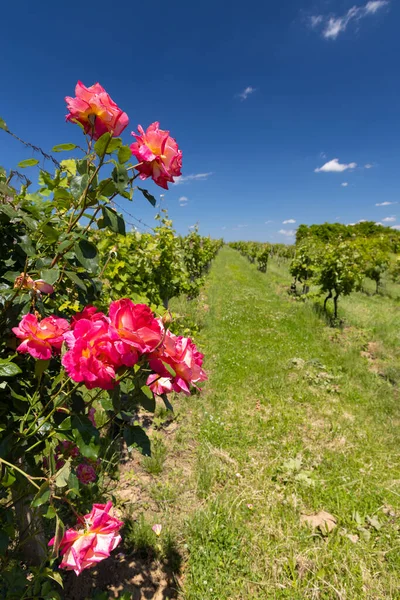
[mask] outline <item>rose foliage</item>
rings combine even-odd
[[[127,244],[123,262],[113,280],[112,270],[123,253],[124,240],[136,238],[134,233],[126,235],[124,218],[116,209],[116,200],[130,201],[139,191],[154,207],[156,200],[148,191],[136,186],[136,179],[150,179],[163,188],[181,175],[182,153],[173,137],[156,122],[135,134],[136,141],[130,146],[120,138],[130,120],[99,83],[87,87],[78,81],[74,97],[67,97],[67,122],[76,124],[76,142],[58,144],[50,154],[17,138],[30,152],[38,152],[41,158],[25,158],[9,173],[0,168],[0,568],[0,596],[6,598],[59,598],[63,570],[73,570],[77,575],[108,557],[120,542],[122,522],[113,511],[106,485],[119,463],[111,460],[122,440],[129,451],[151,452],[150,440],[138,419],[141,407],[152,413],[159,401],[171,409],[170,392],[190,394],[207,378],[202,366],[203,356],[189,338],[171,332],[167,325],[171,321],[145,302],[132,299],[139,293],[156,304],[188,289],[172,275],[175,249],[179,248],[182,272],[189,281],[191,260],[184,261],[184,245],[165,222],[159,228],[140,248]],[[135,261],[152,264],[155,274],[132,274]],[[124,272],[131,273],[134,285],[121,284]],[[1,118],[0,127],[6,135],[16,137]],[[219,246],[210,242],[209,262]],[[155,256],[158,240],[163,239],[157,260]],[[119,242],[115,253],[107,242]],[[37,167],[37,185],[32,185]],[[59,161],[60,153],[71,153]]]

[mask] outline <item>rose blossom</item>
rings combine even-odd
[[[97,477],[96,472],[92,465],[84,463],[82,463],[77,466],[76,473],[78,478],[80,482],[86,485],[95,481]]]
[[[84,569],[89,568],[108,557],[121,541],[121,537],[118,533],[124,523],[109,514],[113,503],[109,502],[106,504],[94,504],[91,512],[83,517],[82,522],[82,526],[78,529],[69,529],[65,532],[60,544],[60,551],[63,558],[60,567],[69,570],[74,570],[78,576]],[[54,545],[54,536],[49,542],[49,546]]]
[[[130,146],[132,153],[140,163],[136,168],[139,172],[142,180],[152,177],[155,183],[164,189],[168,189],[168,182],[174,182],[174,177],[181,176],[182,158],[182,151],[179,149],[175,139],[170,136],[168,131],[160,130],[158,122],[154,122],[148,128],[146,132],[143,130],[142,126],[138,126],[139,134],[132,132],[137,141]]]
[[[102,320],[91,321],[87,319],[81,319],[76,322],[73,330],[66,333],[64,337],[69,349],[62,358],[62,363],[71,379],[77,382],[83,382],[89,390],[98,387],[104,389],[112,389],[115,385],[116,369],[121,365],[120,356],[114,345],[114,341],[117,337],[110,329],[108,323]]]
[[[204,355],[198,351],[195,345],[190,338],[185,338],[181,336],[176,336],[168,330],[165,333],[165,338],[161,347],[150,356],[149,363],[150,367],[157,375],[152,374],[147,378],[147,383],[153,392],[159,395],[173,391],[178,392],[183,392],[187,395],[190,395],[190,385],[194,385],[198,382],[206,380],[207,376],[202,367],[203,359]],[[164,364],[169,365],[176,375],[171,374]]]
[[[148,306],[144,304],[136,304],[127,298],[112,302],[109,308],[109,316],[112,328],[119,339],[115,342],[115,346],[120,354],[122,363],[127,366],[132,366],[138,361],[138,353],[146,353],[154,351],[156,347],[160,344],[162,337],[162,331],[159,323]]]
[[[77,458],[80,454],[79,448],[72,441],[64,440],[65,441],[61,441],[55,449],[55,452],[62,453],[64,457],[69,458],[67,457]]]
[[[93,305],[87,305],[82,311],[75,314],[71,319],[71,330],[74,329],[77,322],[82,319],[86,319],[90,321],[102,320],[106,322],[110,322],[109,321],[106,316],[101,312]]]
[[[54,287],[46,282],[42,279],[34,280],[28,275],[20,274],[15,281],[14,288],[19,288],[32,289],[36,291],[41,293],[50,294],[54,293]]]
[[[95,141],[108,131],[112,136],[119,136],[129,123],[129,119],[126,113],[121,110],[110,97],[101,85],[97,83],[87,88],[79,80],[75,89],[76,98],[66,97],[65,99],[69,113],[66,117],[67,121],[80,123],[83,126],[85,133],[90,134]]]
[[[51,359],[52,351],[59,355],[60,352],[64,333],[70,328],[69,324],[67,320],[53,316],[47,317],[39,321],[34,314],[28,314],[23,317],[18,326],[12,329],[15,335],[24,341],[18,346],[17,351],[23,353],[28,353],[35,358],[46,360]]]

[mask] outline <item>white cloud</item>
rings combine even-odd
[[[400,225],[394,225],[396,226],[392,226],[391,229],[399,230],[400,229]]]
[[[369,163],[365,164],[364,167],[365,169],[369,169],[373,168],[373,165]]]
[[[174,184],[177,185],[181,184],[186,182],[199,180],[201,181],[205,180],[214,173],[210,172],[207,172],[209,173],[190,174],[192,175],[183,176],[179,176],[174,178]]]
[[[178,199],[180,206],[186,206],[188,202],[188,198],[185,196],[183,196]]]
[[[383,226],[383,223],[381,222],[375,222],[375,225]]]
[[[365,8],[365,12],[370,14],[374,14],[380,9],[389,4],[389,0],[371,0],[366,4]]]
[[[267,224],[273,223],[273,221],[272,220],[268,220],[264,223]]]
[[[374,205],[378,207],[383,206],[387,206],[391,205],[398,204],[398,202],[393,202],[385,201],[381,203],[377,203]]]
[[[389,0],[371,0],[362,6],[354,6],[347,11],[347,13],[341,16],[325,16],[321,15],[311,16],[309,23],[312,29],[322,28],[322,36],[326,39],[330,39],[334,40],[347,29],[348,25],[353,21],[358,21],[365,17],[376,13],[389,4]]]
[[[336,158],[326,163],[322,167],[314,169],[316,173],[323,172],[342,172],[349,169],[353,169],[357,167],[357,163],[353,162],[348,164],[341,164],[338,158]]]
[[[247,99],[249,95],[253,94],[256,90],[257,89],[250,86],[248,86],[239,94],[238,95],[242,100],[243,101]]]
[[[348,182],[344,182],[340,185],[343,187],[348,187],[349,183],[348,185]]]
[[[285,220],[281,223],[284,224],[292,224],[296,223],[296,220],[292,219],[289,219]]]
[[[328,20],[324,30],[323,30],[322,34],[325,39],[336,39],[340,33],[345,31],[350,21],[357,16],[360,10],[356,7],[352,7],[343,17],[330,17]]]
[[[277,232],[280,234],[289,237],[293,237],[295,234],[295,230],[288,230],[282,229]]]
[[[382,221],[387,223],[388,222],[392,222],[396,221],[396,217],[394,216],[390,216],[392,217],[387,217],[382,219]]]
[[[315,16],[311,16],[310,19],[310,24],[312,28],[316,28],[317,27],[323,22],[324,18],[322,15],[317,15]]]

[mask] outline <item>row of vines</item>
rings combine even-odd
[[[98,83],[88,88],[78,81],[75,98],[67,97],[67,120],[82,128],[83,142],[56,145],[50,154],[18,138],[35,156],[20,162],[15,170],[0,169],[0,568],[0,596],[9,600],[61,598],[65,570],[78,574],[104,560],[123,540],[123,515],[114,509],[109,481],[118,471],[118,453],[139,449],[147,455],[151,452],[150,440],[138,417],[141,407],[153,413],[160,402],[172,411],[173,393],[195,394],[207,376],[202,366],[203,356],[190,338],[179,335],[179,325],[170,326],[174,316],[165,310],[170,299],[182,293],[194,298],[221,243],[201,236],[195,228],[186,238],[177,236],[165,212],[160,213],[152,233],[126,232],[124,219],[115,206],[115,198],[156,203],[154,197],[136,182],[150,178],[165,190],[181,172],[182,153],[173,137],[156,122],[144,130],[140,125],[130,146],[120,137],[130,120]],[[0,118],[0,128],[5,135],[17,137]],[[69,153],[69,158],[57,160],[61,154]],[[37,185],[31,182],[38,171]]]
[[[348,226],[337,224],[329,224],[298,227],[296,246],[283,246],[254,242],[241,242],[231,243],[232,247],[238,250],[252,262],[257,264],[260,271],[266,272],[269,256],[275,256],[291,260],[289,270],[294,279],[291,286],[291,292],[302,297],[323,297],[323,307],[326,312],[329,299],[333,301],[333,318],[338,319],[338,301],[341,296],[347,296],[354,291],[362,290],[366,279],[373,281],[375,286],[375,293],[380,293],[385,276],[395,282],[400,282],[400,258],[395,254],[400,248],[400,239],[399,232],[367,222],[353,226]]]

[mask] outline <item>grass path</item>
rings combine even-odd
[[[210,379],[202,396],[188,409],[175,444],[183,457],[190,448],[192,463],[190,469],[167,473],[166,487],[181,473],[182,492],[169,501],[170,520],[186,515],[184,535],[188,556],[184,572],[182,598],[186,600],[329,599],[400,599],[400,544],[399,527],[400,505],[400,414],[397,388],[368,368],[368,362],[360,353],[360,338],[330,329],[310,306],[290,300],[284,289],[284,276],[277,270],[262,275],[234,250],[224,247],[213,264],[205,292],[209,310],[202,336]],[[328,535],[325,525],[313,530],[300,522],[307,516],[323,510],[330,514],[337,524]]]

